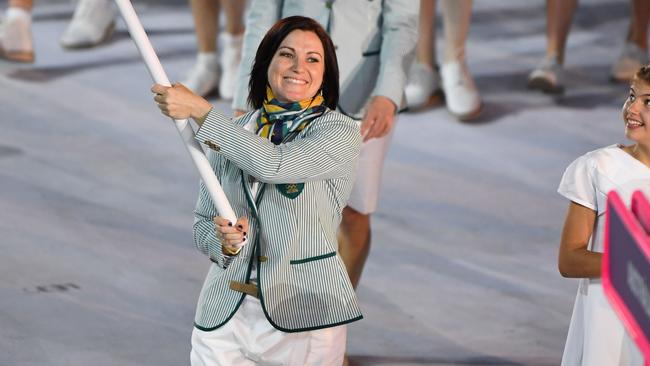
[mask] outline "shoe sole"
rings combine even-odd
[[[90,42],[74,44],[65,44],[60,42],[61,47],[72,50],[86,49],[98,46],[108,42],[111,38],[115,29],[115,20],[109,24],[109,25],[102,36],[98,42]]]
[[[474,110],[470,112],[463,114],[456,114],[449,112],[457,119],[462,122],[469,122],[479,117],[481,114],[483,110],[483,103],[481,102],[479,106]]]
[[[33,51],[7,51],[1,48],[0,49],[0,57],[6,60],[14,62],[29,63],[33,63],[35,59],[35,55]]]
[[[430,95],[426,102],[421,105],[417,107],[409,107],[408,110],[415,112],[424,110],[436,106],[441,105],[445,102],[445,97],[444,93],[441,89],[437,89]]]
[[[564,94],[564,87],[555,85],[549,82],[543,78],[534,78],[529,81],[527,85],[528,89],[535,90],[539,90],[547,94]]]

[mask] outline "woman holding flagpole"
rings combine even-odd
[[[338,68],[334,46],[323,28],[311,18],[295,16],[280,20],[266,34],[259,46],[251,72],[248,100],[255,110],[233,120],[218,112],[203,98],[194,94],[181,84],[170,86],[154,85],[155,100],[163,113],[175,119],[192,118],[200,125],[196,138],[211,149],[208,158],[239,220],[232,222],[217,216],[213,203],[202,182],[195,211],[194,244],[213,262],[199,297],[192,339],[191,365],[253,365],[261,362],[286,365],[341,365],[345,350],[346,324],[362,318],[353,289],[337,250],[337,229],[353,183],[356,164],[362,140],[357,122],[333,110],[339,97]]]

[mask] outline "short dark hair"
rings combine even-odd
[[[643,80],[646,84],[650,85],[650,64],[647,64],[643,66],[636,72],[635,77],[636,79]]]
[[[250,74],[248,103],[255,109],[261,108],[266,97],[266,88],[268,84],[268,68],[275,53],[288,34],[295,30],[311,31],[317,35],[323,46],[325,67],[321,89],[325,105],[331,109],[335,109],[338,104],[339,92],[339,70],[334,45],[328,34],[318,22],[311,18],[300,16],[292,16],[281,19],[271,27],[262,40],[257,50],[254,62]]]

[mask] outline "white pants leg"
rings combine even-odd
[[[247,295],[242,304],[234,316],[223,326],[215,330],[207,332],[194,328],[192,336],[192,349],[190,357],[192,366],[292,366],[341,365],[345,351],[346,335],[347,330],[345,325],[307,332],[289,333],[282,332],[274,328],[267,320],[262,310],[259,300]]]
[[[338,366],[342,365],[346,348],[346,343],[347,329],[346,325],[328,328],[311,332],[308,354],[304,363],[305,366],[318,366],[322,365],[329,366]]]
[[[192,347],[190,355],[191,366],[219,366],[224,365],[241,366],[245,365],[252,366],[256,364],[245,357],[241,350],[241,333],[235,330],[246,328],[246,324],[242,321],[241,316],[234,315],[227,324],[215,330],[207,332],[194,328],[192,333],[191,342]],[[241,308],[238,312],[240,314]]]
[[[383,169],[384,160],[387,153],[394,130],[397,124],[397,117],[396,115],[393,127],[387,135],[381,138],[372,139],[364,143],[360,153],[356,175],[356,179],[347,205],[359,213],[366,214],[370,214],[374,212],[377,206],[379,192]]]

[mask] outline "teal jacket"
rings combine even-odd
[[[218,214],[205,186],[201,183],[198,201],[195,209],[194,238],[195,245],[214,262],[210,269],[200,294],[194,325],[201,330],[216,329],[227,322],[234,314],[246,295],[229,288],[231,281],[248,283],[253,263],[256,267],[260,299],[266,317],[275,328],[289,333],[329,327],[362,319],[361,313],[344,265],[337,251],[337,230],[353,184],[357,160],[362,142],[358,125],[355,121],[335,111],[328,110],[323,115],[315,119],[290,142],[276,145],[242,128],[258,117],[259,111],[250,112],[233,121],[214,111],[210,112],[196,136],[197,140],[210,147],[208,158],[237,216],[248,216],[250,226],[247,244],[224,271],[220,240],[216,236],[212,218]],[[249,177],[253,177],[265,187],[257,195],[257,203],[253,202]]]

